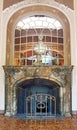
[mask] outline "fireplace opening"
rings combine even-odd
[[[18,84],[17,93],[17,115],[26,117],[27,118],[35,118],[40,117],[40,116],[45,118],[49,117],[53,117],[61,115],[60,114],[60,86],[55,82],[47,79],[35,78],[34,79],[30,79],[22,82]]]

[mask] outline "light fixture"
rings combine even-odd
[[[39,36],[38,37],[38,43],[36,45],[35,43],[34,50],[37,54],[45,54],[47,50],[47,46],[44,42],[43,44],[43,36],[41,35]]]

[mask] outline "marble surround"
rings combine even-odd
[[[33,79],[39,77],[39,78],[48,79],[55,82],[59,85],[60,89],[60,111],[61,115],[65,116],[66,117],[71,116],[71,103],[72,105],[71,96],[71,76],[73,67],[71,66],[26,66],[28,67],[24,66],[3,66],[5,73],[5,99],[6,97],[5,104],[5,115],[8,116],[13,116],[17,114],[17,98],[16,91],[19,83],[20,83],[27,80],[28,79]]]

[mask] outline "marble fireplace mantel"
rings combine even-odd
[[[62,115],[66,116],[64,117],[71,116],[71,84],[72,86],[71,80],[72,82],[71,77],[73,67],[71,66],[43,66],[45,67],[41,66],[3,66],[5,73],[5,115],[8,116],[12,116],[17,114],[17,97],[16,93],[19,82],[20,83],[29,79],[39,78],[48,79],[57,83],[60,87],[60,111],[61,115]]]

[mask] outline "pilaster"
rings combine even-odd
[[[4,92],[4,74],[2,66],[3,58],[4,55],[2,47],[3,47],[3,40],[2,36],[3,30],[3,0],[0,0],[0,100],[1,98],[0,103],[0,110],[1,112],[4,111],[4,101],[5,103],[4,99],[5,101]]]

